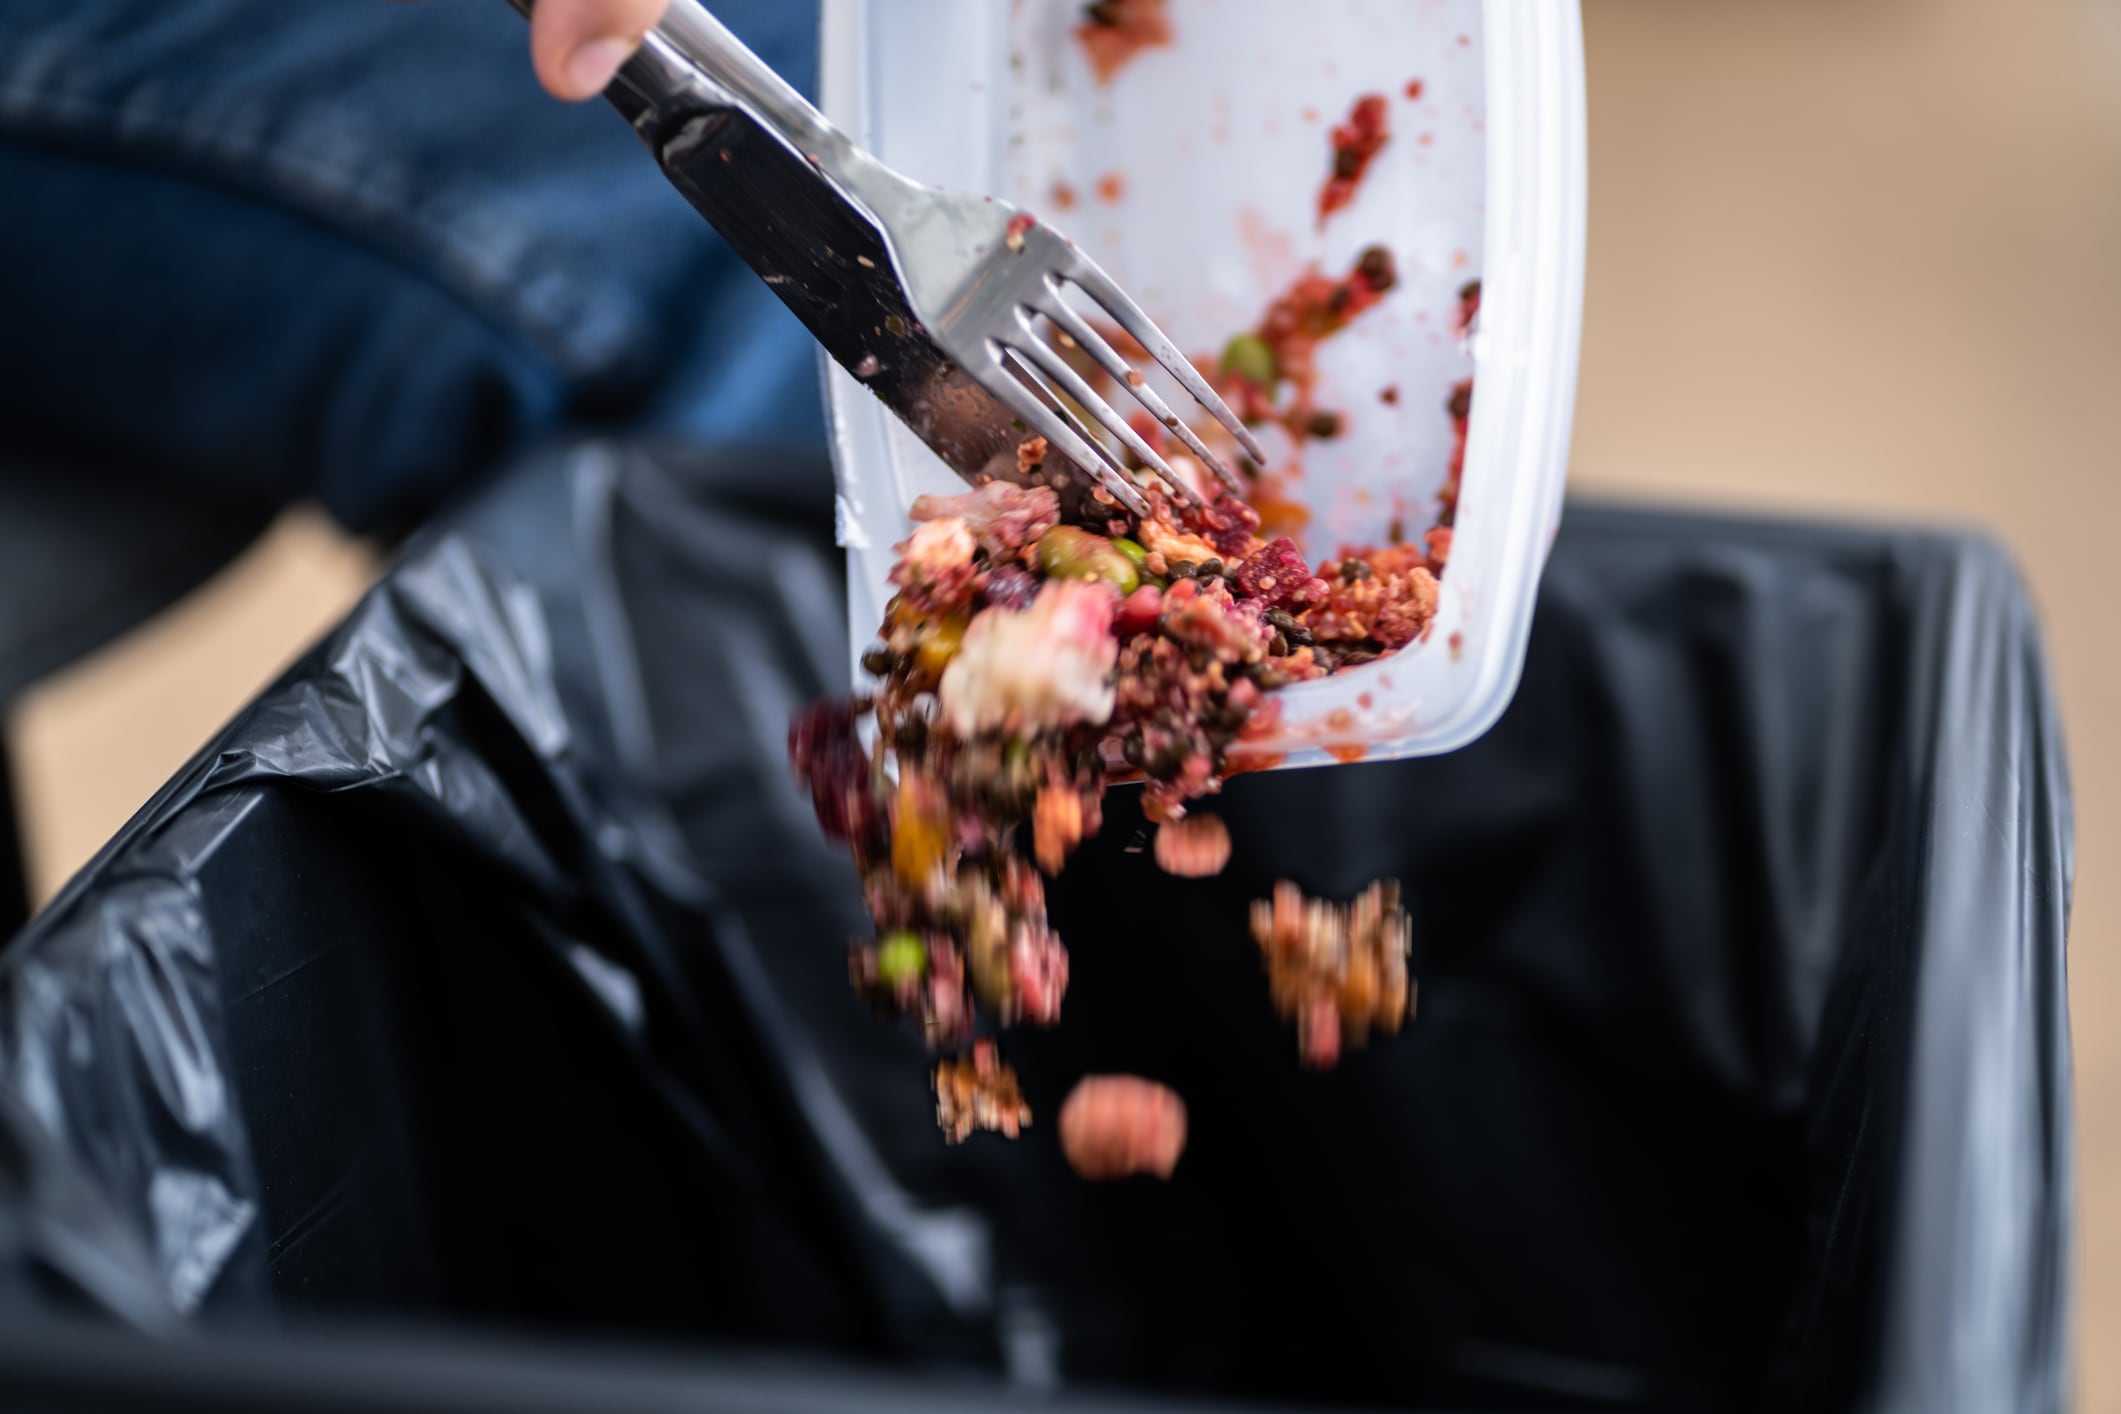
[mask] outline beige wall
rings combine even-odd
[[[1590,280],[1573,478],[1578,489],[1872,516],[1924,515],[1987,526],[2014,550],[2044,610],[2076,785],[2080,851],[2070,953],[2083,1209],[2080,1333],[2083,1409],[2121,1412],[2121,1033],[2102,1023],[2121,1002],[2121,962],[2110,943],[2121,918],[2121,598],[2111,577],[2121,566],[2121,288],[2121,5],[2105,0],[1586,0],[1592,127]]]
[[[2079,882],[2072,951],[2083,1197],[2083,1409],[2121,1412],[2121,1341],[2121,1272],[2121,1040],[2100,1022],[2121,1000],[2121,965],[2108,943],[2121,914],[2121,656],[2111,647],[2121,603],[2105,576],[2121,567],[2115,449],[2121,446],[2121,0],[1585,0],[1593,96],[1591,273],[1575,472],[1581,490],[1881,517],[1930,516],[1990,526],[2019,555],[2047,616],[2078,786]],[[53,888],[235,707],[358,592],[366,558],[303,519],[175,616],[41,691],[15,722],[32,807],[39,887]]]

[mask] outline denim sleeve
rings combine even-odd
[[[314,497],[356,530],[409,519],[525,442],[570,426],[618,427],[706,444],[815,448],[823,437],[814,358],[807,335],[662,178],[626,125],[604,105],[564,106],[545,97],[530,75],[524,24],[499,0],[37,0],[10,0],[0,13],[0,437],[98,477],[182,479],[204,495],[252,501]],[[816,5],[798,0],[721,0],[715,11],[798,87],[814,87]]]

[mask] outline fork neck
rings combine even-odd
[[[672,0],[665,15],[621,71],[606,95],[644,137],[706,109],[734,108],[779,137],[843,189],[887,169],[852,142],[696,0]]]

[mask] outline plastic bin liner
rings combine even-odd
[[[1160,876],[1128,791],[1052,894],[1075,963],[1063,1023],[1007,1038],[1039,1118],[1021,1143],[941,1144],[917,1037],[871,1018],[845,985],[845,939],[865,926],[850,870],[816,834],[782,757],[788,714],[844,671],[842,593],[823,469],[589,443],[525,466],[418,541],[350,619],[241,714],[24,933],[0,969],[0,1177],[8,1186],[0,1290],[38,1310],[83,1306],[138,1325],[382,1319],[633,1335],[968,1371],[1028,1383],[1440,1407],[2043,1410],[2064,1404],[2073,1216],[2063,938],[2072,869],[2068,787],[2033,614],[2006,558],[1980,538],[1576,507],[1554,546],[1522,687],[1490,736],[1449,757],[1240,778],[1222,798],[1237,854],[1212,882]],[[1244,910],[1280,877],[1341,897],[1382,875],[1404,879],[1416,920],[1417,1023],[1312,1075],[1268,1005]],[[1190,1104],[1192,1145],[1170,1184],[1082,1185],[1064,1169],[1050,1121],[1076,1076],[1122,1068],[1168,1081]]]

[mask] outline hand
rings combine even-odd
[[[582,101],[599,95],[663,14],[668,0],[536,0],[531,19],[531,49],[534,68],[541,83],[553,96],[568,101]]]

